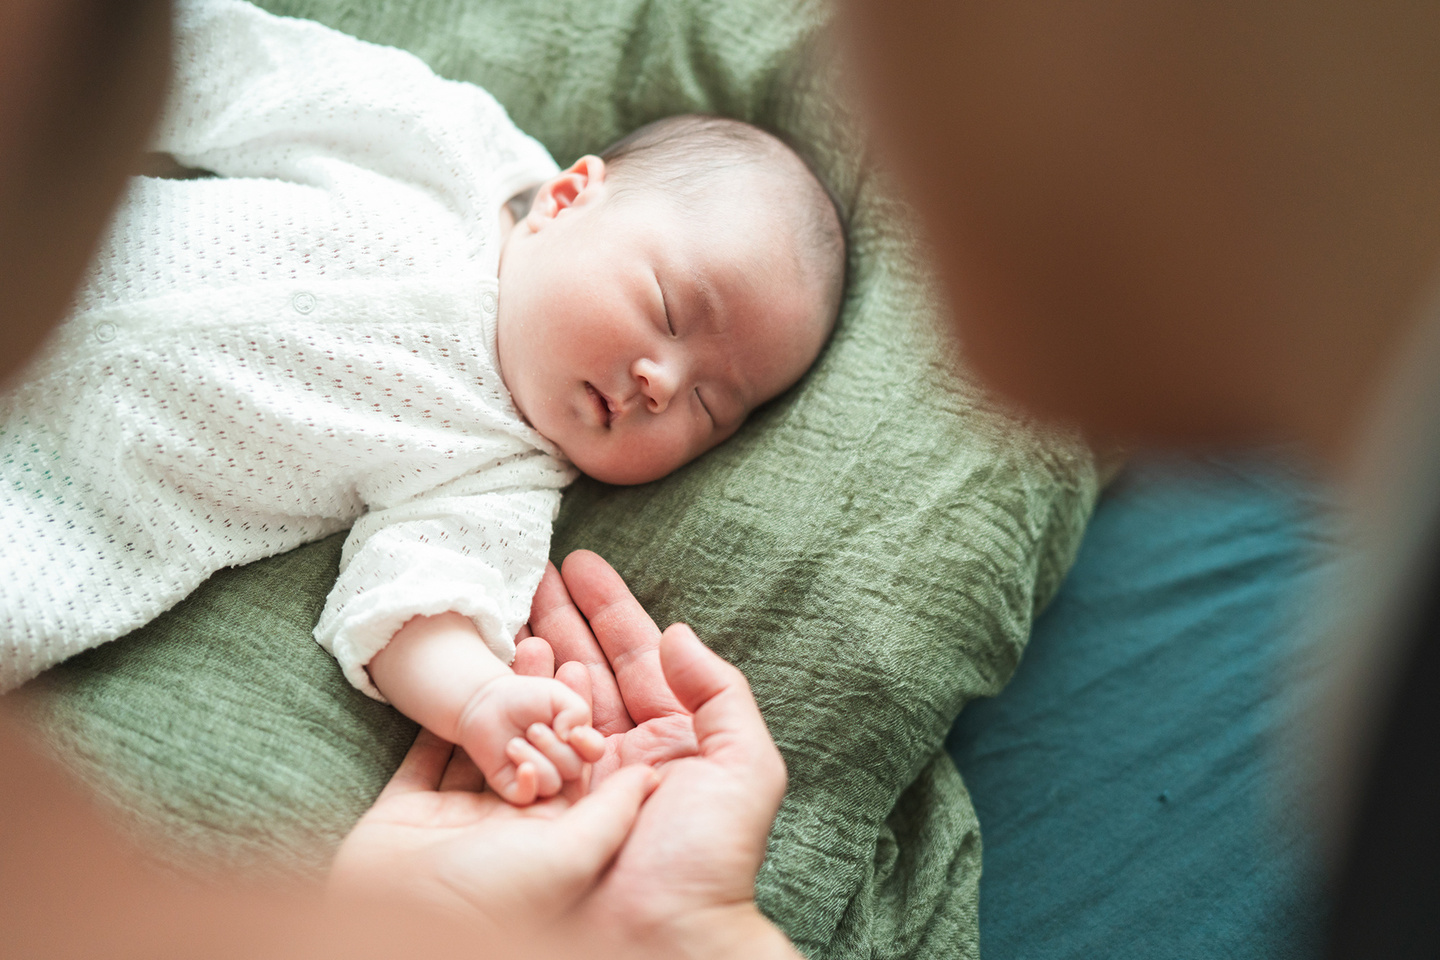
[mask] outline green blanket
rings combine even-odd
[[[847,112],[840,70],[825,33],[826,9],[806,0],[469,0],[270,0],[267,6],[417,52],[441,74],[487,86],[564,164],[647,121],[682,111],[720,112],[782,131],[811,159],[845,204],[852,247],[850,288],[838,332],[812,373],[730,442],[664,482],[623,490],[582,480],[566,495],[553,555],[588,546],[611,560],[659,622],[684,619],[749,676],[792,775],[759,881],[759,903],[812,957],[976,956],[980,833],[961,779],[940,746],[955,715],[970,698],[995,694],[1012,674],[1036,615],[1070,565],[1095,495],[1095,465],[1083,446],[1016,421],[949,372],[954,366],[934,331],[941,323],[908,218],[865,159],[868,146]],[[122,819],[185,869],[232,868],[283,875],[314,873],[383,783],[413,736],[413,725],[349,688],[309,634],[334,574],[340,537],[222,574],[159,621],[121,641],[72,660],[28,687],[35,726],[56,753],[126,812]]]

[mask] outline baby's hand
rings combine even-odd
[[[559,792],[564,782],[579,780],[586,764],[601,758],[604,740],[592,726],[590,701],[556,679],[516,675],[489,650],[471,620],[457,613],[411,618],[367,666],[376,687],[401,711],[436,734],[463,747],[494,791],[512,804],[524,805]]]
[[[457,741],[467,752],[495,792],[512,804],[523,805],[557,794],[565,781],[580,779],[585,764],[598,760],[603,752],[603,738],[591,725],[591,706],[575,692],[557,680],[506,673],[489,679],[473,696],[461,714],[456,729]]]

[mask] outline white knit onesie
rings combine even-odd
[[[554,175],[555,163],[481,88],[440,79],[409,53],[361,42],[311,22],[274,17],[237,0],[184,4],[178,11],[175,85],[154,148],[219,176],[205,180],[134,180],[66,323],[0,402],[0,691],[8,690],[69,656],[123,635],[171,608],[215,570],[272,555],[352,525],[339,576],[314,634],[355,686],[379,697],[363,667],[409,617],[452,610],[471,616],[488,645],[507,663],[544,567],[561,490],[575,473],[519,416],[499,376],[496,337],[499,206],[513,192]]]

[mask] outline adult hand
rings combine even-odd
[[[592,793],[577,799],[574,791],[525,807],[513,807],[484,786],[483,778],[464,752],[423,729],[388,785],[342,844],[331,871],[331,891],[340,898],[404,899],[452,913],[470,925],[504,933],[507,940],[523,942],[525,930],[547,935],[592,887],[625,838],[644,799],[657,780],[653,769],[636,765],[619,772]]]
[[[643,943],[665,956],[799,956],[783,935],[759,911],[754,900],[754,881],[764,856],[767,836],[785,789],[786,771],[743,675],[704,646],[687,625],[676,624],[661,633],[612,568],[596,554],[581,550],[567,557],[561,574],[549,568],[533,606],[531,627],[551,644],[563,674],[575,675],[578,662],[594,690],[595,727],[607,736],[607,751],[598,773],[623,776],[633,760],[662,764],[660,783],[642,809],[612,868],[582,907],[585,924],[618,942]]]
[[[657,767],[670,760],[695,754],[697,747],[692,715],[671,690],[662,671],[659,652],[661,633],[618,575],[601,557],[589,551],[576,551],[565,560],[563,576],[553,565],[548,565],[533,602],[530,625],[535,634],[548,642],[559,679],[576,686],[583,676],[592,700],[592,724],[606,739],[605,755],[593,767],[594,784],[624,766],[642,762]],[[517,649],[517,662],[536,656],[536,669],[543,673],[538,648]]]
[[[482,788],[482,778],[461,752],[423,732],[391,784],[347,839],[334,865],[333,887],[438,904],[517,943],[517,927],[535,930],[551,947],[579,941],[626,956],[797,957],[793,947],[754,905],[754,882],[785,783],[785,770],[742,674],[711,652],[682,624],[661,633],[610,566],[593,553],[579,552],[566,560],[563,574],[549,567],[532,611],[531,628],[547,640],[525,639],[517,646],[516,672],[559,678],[592,700],[596,726],[606,737],[606,757],[596,765],[593,793],[577,801],[574,791],[528,808],[513,808]],[[653,776],[647,763],[662,763],[659,786],[641,807]]]

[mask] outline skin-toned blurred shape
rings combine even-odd
[[[992,385],[1036,411],[1081,424],[1102,438],[1166,444],[1240,442],[1300,437],[1326,459],[1342,455],[1432,281],[1440,252],[1440,55],[1440,6],[1401,0],[1296,2],[1098,0],[1089,3],[920,0],[899,7],[876,0],[848,0],[850,35],[866,66],[881,148],[889,150],[930,233],[956,313],[965,357]]]
[[[1376,540],[1367,589],[1397,609],[1383,629],[1342,638],[1345,648],[1308,747],[1323,770],[1311,785],[1336,851],[1329,956],[1434,956],[1440,945],[1434,902],[1440,884],[1439,775],[1440,608],[1433,606],[1435,545],[1410,547],[1398,528],[1426,524],[1436,505],[1433,483],[1406,496],[1435,455],[1435,304],[1440,282],[1440,5],[1403,0],[1254,2],[918,0],[900,7],[875,0],[847,0],[850,40],[861,56],[881,145],[888,149],[928,230],[953,305],[964,358],[992,385],[1035,412],[1077,423],[1095,437],[1145,445],[1241,444],[1294,439],[1350,489],[1352,513]],[[1389,495],[1396,517],[1365,516]]]
[[[0,313],[0,383],[18,368],[61,317],[160,108],[169,63],[170,21],[168,0],[9,0],[0,6],[0,186],[0,287],[6,301]]]

